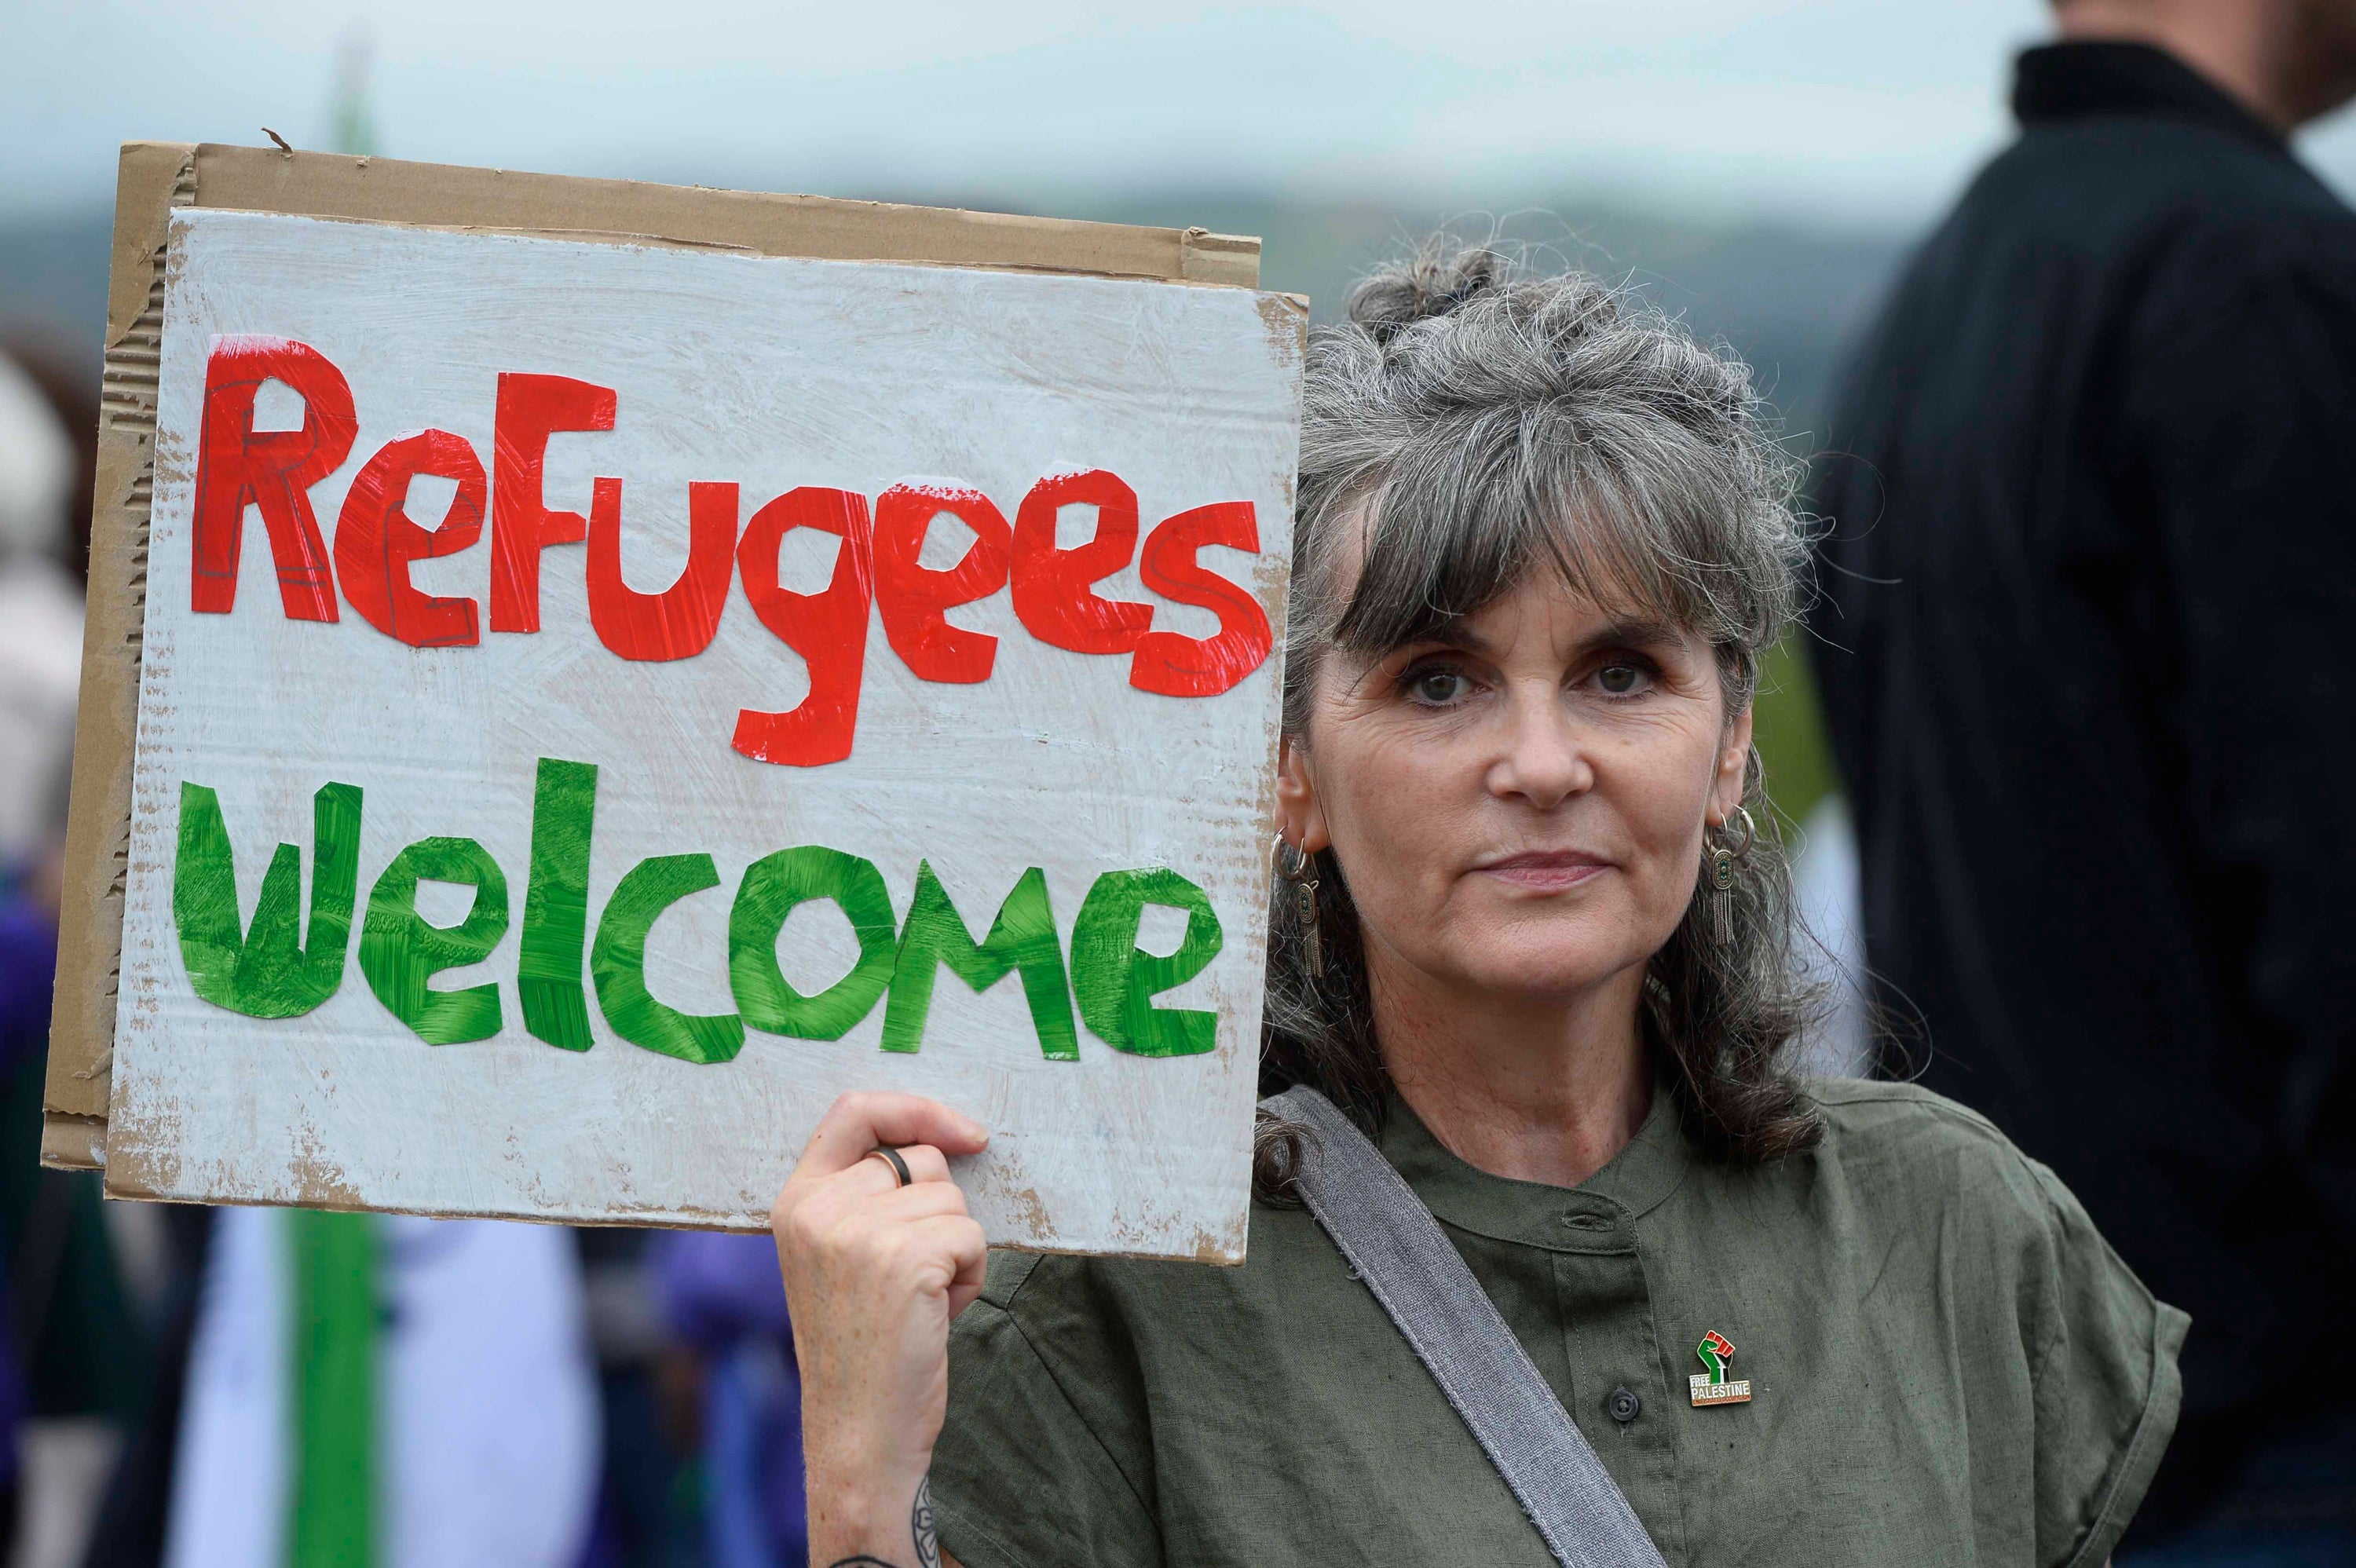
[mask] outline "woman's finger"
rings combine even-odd
[[[862,1218],[884,1223],[916,1221],[939,1215],[965,1215],[968,1211],[964,1194],[953,1182],[943,1181],[924,1183],[883,1192],[862,1200],[857,1211]]]
[[[978,1297],[984,1287],[987,1269],[987,1247],[985,1240],[980,1252],[959,1251],[958,1268],[948,1290],[948,1311],[952,1320]],[[983,1240],[979,1223],[974,1221],[973,1236],[978,1241]]]
[[[917,1144],[895,1149],[909,1170],[909,1185],[937,1184],[951,1181],[947,1158],[936,1146]],[[897,1172],[888,1160],[871,1153],[837,1176],[836,1180],[851,1185],[862,1192],[888,1191],[901,1185]]]
[[[943,1214],[914,1221],[910,1227],[913,1233],[927,1247],[937,1247],[955,1264],[951,1290],[953,1310],[963,1304],[957,1299],[958,1287],[969,1284],[977,1293],[986,1266],[987,1246],[980,1224],[963,1214]]]
[[[772,1211],[772,1226],[782,1246],[789,1243],[789,1229],[810,1243],[847,1221],[866,1228],[889,1225],[899,1220],[967,1211],[965,1195],[949,1176],[946,1159],[929,1146],[912,1146],[904,1154],[914,1172],[921,1169],[926,1177],[902,1188],[891,1165],[879,1158],[864,1158],[829,1178],[816,1179],[801,1172],[787,1184]]]
[[[825,1178],[848,1168],[877,1146],[931,1145],[947,1155],[960,1156],[979,1152],[988,1142],[988,1132],[973,1119],[927,1098],[893,1092],[862,1092],[842,1094],[820,1119],[805,1149],[796,1173]]]

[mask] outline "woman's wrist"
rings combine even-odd
[[[873,1475],[829,1479],[814,1470],[809,1474],[808,1524],[811,1563],[815,1568],[939,1568],[941,1558],[926,1480],[921,1472],[912,1480],[893,1481]]]
[[[933,1445],[928,1435],[920,1437],[905,1424],[872,1413],[863,1420],[844,1410],[845,1401],[818,1397],[819,1391],[806,1385],[803,1393],[803,1447],[805,1477],[813,1525],[822,1508],[848,1519],[892,1516],[905,1526],[913,1496],[929,1470]]]

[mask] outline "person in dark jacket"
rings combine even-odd
[[[1868,957],[1892,1005],[1925,1026],[1928,1085],[1979,1109],[2079,1193],[2102,1232],[2158,1295],[2191,1311],[2182,1426],[2137,1530],[2150,1563],[2356,1563],[2356,1390],[2340,1380],[2356,1246],[2356,218],[2291,152],[2288,133],[2356,94],[2356,4],[2337,0],[2064,0],[2060,41],[2020,57],[2013,101],[2021,136],[1986,168],[1912,261],[1850,364],[1815,501],[1830,520],[1813,625],[1822,698],[1858,823]]]

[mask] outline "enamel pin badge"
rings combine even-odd
[[[1696,1350],[1707,1371],[1689,1378],[1691,1403],[1697,1406],[1749,1403],[1752,1398],[1750,1380],[1729,1381],[1728,1366],[1736,1348],[1716,1330],[1708,1331]]]

